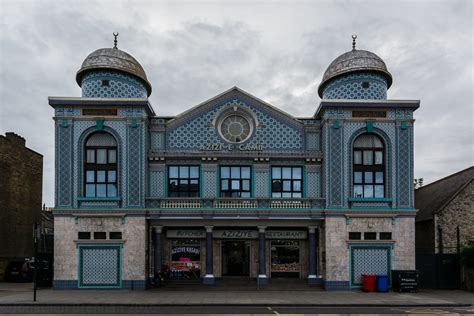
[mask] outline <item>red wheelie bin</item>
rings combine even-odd
[[[363,274],[362,277],[362,290],[365,292],[375,292],[376,284],[376,275],[370,274]]]

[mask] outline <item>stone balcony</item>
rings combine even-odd
[[[203,198],[147,198],[147,208],[172,209],[262,209],[297,209],[324,208],[324,198],[292,198],[288,199],[282,198]]]
[[[146,198],[146,206],[149,211],[151,216],[162,217],[225,217],[229,216],[244,217],[298,216],[307,217],[320,213],[324,207],[324,198],[297,198],[293,199],[275,198]]]

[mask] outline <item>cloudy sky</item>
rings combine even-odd
[[[474,160],[473,93],[473,2],[469,0],[423,1],[207,1],[38,1],[0,0],[0,134],[13,130],[27,139],[27,146],[44,155],[44,203],[52,206],[54,197],[54,154],[53,111],[47,103],[47,96],[80,96],[80,90],[75,81],[75,74],[85,57],[95,49],[113,46],[112,32],[119,32],[119,48],[135,56],[145,69],[153,88],[150,100],[158,115],[175,115],[236,85],[264,100],[296,116],[312,116],[320,101],[317,87],[326,68],[333,59],[351,48],[351,34],[358,34],[358,48],[372,51],[383,58],[395,80],[388,94],[390,99],[421,99],[421,107],[416,113],[415,176],[424,178],[427,183],[472,165]]]

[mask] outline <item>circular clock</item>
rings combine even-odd
[[[252,127],[253,127],[251,123],[248,119],[241,115],[237,114],[232,114],[222,119],[219,130],[223,138],[230,142],[234,143],[238,143],[243,142],[249,138],[252,132]]]

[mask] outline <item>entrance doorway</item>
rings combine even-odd
[[[250,242],[246,241],[224,240],[222,243],[222,276],[249,276],[250,264]]]

